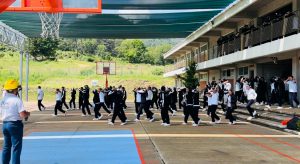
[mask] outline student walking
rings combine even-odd
[[[237,98],[230,89],[228,92],[227,105],[226,119],[229,119],[230,123],[229,121],[229,124],[232,125],[236,124],[236,120],[234,116],[232,114],[237,107]]]
[[[285,84],[288,84],[289,95],[289,99],[290,107],[288,108],[292,108],[296,107],[300,108],[299,101],[297,99],[297,83],[293,76],[289,76],[287,80],[286,79]],[[294,103],[296,103],[296,106],[294,106]]]
[[[248,84],[246,87],[247,92],[246,93],[248,102],[246,106],[247,109],[250,115],[251,116],[246,119],[248,120],[252,120],[257,114],[257,112],[252,108],[251,107],[254,102],[255,104],[255,101],[257,97],[257,95],[254,89],[252,89]]]
[[[88,115],[92,116],[91,115],[91,113],[89,107],[90,104],[89,99],[89,89],[87,85],[86,85],[83,91],[83,100],[82,111],[82,115],[83,117],[86,116],[86,113],[85,108],[87,111]]]
[[[124,112],[123,107],[123,100],[122,102],[123,97],[123,93],[120,88],[118,90],[114,89],[110,94],[114,99],[113,100],[113,109],[114,107],[113,111],[114,111],[111,121],[108,122],[109,125],[114,125],[116,117],[118,116],[121,121],[121,125],[123,125],[127,124],[127,118]]]
[[[165,86],[163,86],[162,85],[161,90],[159,97],[161,112],[161,116],[163,123],[160,125],[166,126],[170,126],[170,120],[168,112],[170,108],[170,103],[171,99],[170,90],[166,90]]]
[[[101,113],[99,112],[100,110],[100,99],[99,95],[98,90],[94,90],[93,93],[94,94],[93,101],[94,105],[95,103],[94,107],[94,111],[95,117],[93,120],[100,120],[102,117]]]
[[[6,90],[6,94],[0,102],[0,106],[1,116],[3,123],[2,129],[3,133],[4,143],[3,141],[2,156],[2,164],[9,164],[11,160],[13,164],[20,164],[22,160],[20,160],[22,148],[23,132],[24,126],[21,119],[28,118],[31,114],[25,110],[22,100],[18,96],[18,89],[19,83],[15,80],[7,80],[4,86],[4,90]]]
[[[219,117],[216,113],[217,108],[218,104],[219,96],[218,89],[212,88],[212,89],[209,93],[208,97],[209,101],[209,108],[208,110],[210,114],[211,118],[212,121],[209,123],[213,124],[217,123],[221,123],[221,118],[219,118]]]
[[[58,89],[56,89],[56,104],[54,110],[54,115],[52,116],[57,116],[57,110],[61,111],[60,112],[64,113],[65,117],[67,113],[67,112],[62,109],[62,94],[60,90]]]
[[[111,116],[111,112],[112,111],[108,110],[108,108],[105,102],[105,93],[103,89],[101,88],[98,89],[99,94],[100,106],[99,111],[103,106],[103,108],[109,115],[107,116]]]
[[[42,111],[41,107],[42,108],[43,108],[44,111],[45,109],[45,107],[42,103],[44,97],[44,93],[42,89],[41,90],[41,86],[38,86],[37,95],[38,103],[38,107],[39,111]]]
[[[73,105],[73,109],[76,109],[75,98],[76,100],[76,90],[74,87],[71,91],[71,99],[69,103],[71,109],[72,109],[72,105]]]
[[[62,105],[64,105],[67,109],[68,111],[69,108],[66,102],[66,92],[65,87],[62,87],[62,92],[61,90],[62,97],[61,102],[62,100]]]
[[[82,86],[79,90],[79,101],[78,99],[79,105],[79,109],[82,109],[83,103],[83,88]]]

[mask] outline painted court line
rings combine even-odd
[[[107,123],[107,120],[100,120],[94,121],[90,120],[92,121],[47,121],[35,122],[33,123],[40,124],[53,124],[68,123]],[[242,122],[237,122],[237,124],[251,124],[248,122],[244,122],[240,121]],[[172,121],[172,123],[181,123],[184,121]],[[201,121],[201,123],[210,123],[210,121]],[[144,120],[140,120],[143,122],[148,122],[150,121]],[[135,124],[135,121],[127,121],[130,122],[134,122]],[[160,121],[156,121],[153,123],[158,122],[162,122]],[[190,120],[189,123],[192,123]],[[221,122],[224,123],[226,122]]]
[[[175,138],[238,138],[242,137],[253,138],[271,138],[269,137],[276,138],[300,138],[300,136],[292,135],[254,135],[224,134],[100,134],[98,135],[70,135],[50,136],[26,136],[22,138],[25,140],[36,140],[57,139],[76,139],[97,138],[130,138],[134,137],[138,138],[153,137],[159,137],[164,138],[162,137]],[[1,141],[4,138],[0,138]]]

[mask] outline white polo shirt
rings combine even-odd
[[[60,92],[56,93],[56,101],[62,101],[62,94],[63,93]]]
[[[22,119],[19,114],[20,113],[24,111],[25,111],[24,105],[23,104],[20,98],[15,95],[10,93],[6,93],[4,98],[1,100],[0,101],[0,108],[1,116],[3,121],[15,121],[22,120]]]
[[[288,81],[287,84],[288,84],[289,92],[297,93],[297,83],[296,83],[293,81]]]
[[[141,103],[141,94],[138,92],[141,90],[137,91],[136,96],[136,101],[137,103]]]
[[[43,90],[42,89],[38,89],[37,93],[38,95],[38,100],[43,100],[44,94]]]
[[[211,101],[211,105],[218,105],[219,93],[212,93]]]
[[[103,92],[101,91],[99,94],[100,103],[104,103],[105,101],[105,96]]]
[[[153,92],[151,90],[147,90],[147,95],[146,100],[148,100],[148,101],[153,99]]]

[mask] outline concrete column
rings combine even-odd
[[[300,10],[300,0],[293,0],[293,11],[295,11]]]
[[[296,54],[292,59],[292,70],[293,76],[297,79],[298,87],[298,99],[300,99],[300,50],[298,50]]]

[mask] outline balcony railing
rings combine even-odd
[[[200,54],[194,56],[193,60],[197,63],[199,63],[226,55],[243,50],[249,48],[253,47],[269,42],[285,37],[296,34],[300,33],[300,19],[299,10],[290,14],[277,19],[267,24],[265,24],[259,27],[255,28],[248,32],[243,34],[237,34],[235,37],[220,45],[211,46],[208,51],[200,52]],[[173,65],[171,69],[166,69],[166,72],[169,72],[173,70],[179,69],[186,66],[186,61],[182,61],[177,63]]]

